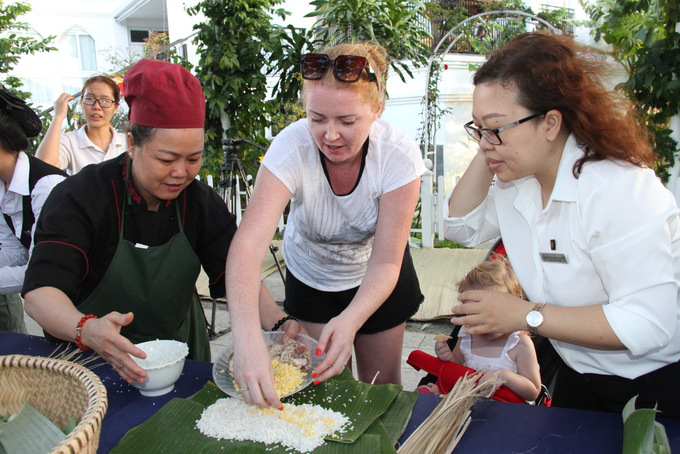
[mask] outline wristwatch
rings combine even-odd
[[[534,337],[537,333],[537,329],[541,326],[544,321],[544,317],[542,312],[545,305],[545,303],[537,303],[534,307],[526,316],[526,321],[529,333]]]

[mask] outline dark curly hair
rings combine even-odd
[[[565,127],[574,134],[584,151],[584,156],[574,164],[573,175],[577,178],[586,162],[608,159],[625,161],[639,167],[652,165],[656,157],[652,147],[648,131],[643,127],[631,102],[615,91],[607,89],[601,81],[610,69],[601,53],[575,42],[571,37],[542,32],[520,34],[491,56],[474,74],[473,84],[496,83],[516,89],[519,103],[533,112],[546,112],[554,109],[561,112]]]

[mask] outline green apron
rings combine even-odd
[[[175,205],[180,231],[164,245],[152,247],[139,247],[123,237],[125,223],[121,221],[119,242],[113,258],[102,280],[87,299],[77,307],[82,312],[102,316],[114,310],[122,313],[133,312],[134,318],[130,325],[121,328],[121,334],[134,343],[158,339],[172,339],[186,342],[189,347],[189,359],[210,361],[210,350],[207,327],[204,314],[195,289],[195,283],[200,271],[200,262],[183,231],[178,204],[175,199]],[[125,219],[125,201],[120,219]],[[140,213],[135,216],[149,216],[155,213]],[[126,197],[122,200],[129,200],[126,183]]]

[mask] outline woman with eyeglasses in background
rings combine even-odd
[[[61,127],[66,117],[68,109],[68,103],[76,98],[67,93],[62,93],[56,101],[54,107],[54,115],[45,135],[36,151],[36,157],[65,171],[69,174],[75,174],[87,165],[101,162],[119,155],[126,150],[126,143],[125,134],[116,131],[111,125],[111,121],[119,106],[121,94],[118,84],[108,76],[98,75],[87,79],[83,85],[81,103],[84,117],[86,124],[76,131],[71,131],[61,134]]]
[[[413,139],[379,118],[384,108],[388,65],[386,52],[381,46],[366,43],[337,45],[317,53],[304,55],[301,61],[302,97],[307,117],[289,126],[276,136],[264,158],[256,179],[254,192],[232,244],[226,271],[227,292],[235,346],[235,378],[249,403],[280,408],[281,404],[274,391],[270,359],[261,336],[257,300],[261,264],[280,217],[289,201],[291,206],[284,234],[283,255],[287,267],[285,311],[300,321],[305,330],[319,341],[317,355],[325,354],[325,358],[313,372],[317,384],[337,374],[350,365],[354,348],[359,380],[378,383],[401,383],[401,355],[405,323],[417,310],[423,298],[408,249],[408,238],[420,186],[420,177],[425,170],[420,151]]]
[[[679,302],[680,262],[680,225],[676,201],[650,168],[656,158],[645,129],[641,126],[629,101],[601,84],[606,68],[597,53],[575,43],[571,37],[532,32],[516,38],[492,56],[474,74],[472,121],[464,126],[469,134],[479,145],[479,151],[445,203],[445,237],[470,246],[501,236],[508,256],[529,301],[503,293],[487,291],[466,291],[458,297],[468,303],[454,306],[452,323],[465,326],[470,335],[526,329],[549,339],[561,359],[553,392],[553,406],[620,412],[629,400],[637,395],[637,407],[657,407],[665,417],[680,417],[680,396],[676,384],[680,379],[680,307]],[[498,181],[490,187],[494,175]]]

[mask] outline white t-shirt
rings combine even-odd
[[[111,142],[106,152],[93,143],[86,134],[86,124],[77,130],[67,132],[60,135],[60,168],[65,171],[70,175],[77,173],[86,165],[95,164],[115,157],[126,151],[127,147],[125,134],[117,132],[113,127],[109,126],[113,135]]]
[[[319,150],[313,139],[307,119],[302,119],[289,126],[276,136],[262,162],[292,193],[290,213],[287,220],[282,251],[286,265],[297,279],[314,288],[323,291],[340,291],[360,286],[372,249],[377,222],[380,197],[413,181],[426,171],[419,148],[413,139],[380,118],[372,124],[365,165],[358,184],[350,194],[338,196],[334,194],[324,173]]]
[[[599,350],[551,340],[558,353],[569,366],[580,373],[606,374],[634,378],[680,360],[680,222],[675,198],[662,184],[652,170],[607,160],[587,163],[578,179],[572,175],[573,163],[584,154],[572,135],[565,146],[553,191],[546,207],[542,206],[540,184],[533,176],[506,183],[499,182],[492,186],[484,202],[464,218],[448,217],[448,195],[444,204],[445,237],[466,245],[475,245],[501,235],[509,258],[524,290],[531,301],[566,306],[604,305],[604,313],[610,325],[627,350],[609,351]],[[568,263],[542,260],[541,253],[553,253],[564,257]]]

